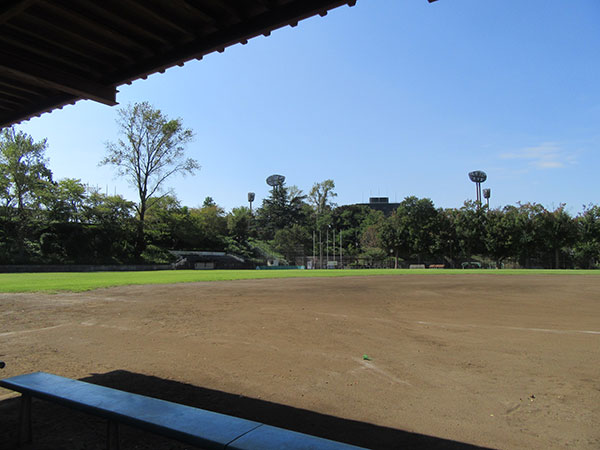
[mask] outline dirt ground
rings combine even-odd
[[[0,359],[8,363],[0,377],[44,371],[209,409],[372,448],[430,448],[565,449],[600,449],[600,276],[499,276],[484,275],[419,275],[307,279],[261,280],[111,288],[78,294],[0,294]],[[41,401],[33,402],[34,443],[28,449],[104,449],[106,426],[101,420]],[[0,448],[15,449],[18,401],[14,393],[0,388]],[[123,449],[184,449],[184,445],[124,427],[121,434]]]

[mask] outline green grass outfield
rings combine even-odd
[[[355,270],[222,270],[198,271],[194,270],[127,272],[96,272],[88,273],[76,272],[0,274],[0,293],[51,292],[67,291],[72,292],[79,292],[102,288],[127,285],[166,284],[193,282],[222,281],[254,279],[317,277],[377,276],[384,275],[448,275],[452,274],[501,275],[600,275],[600,271],[596,270],[517,270],[505,269],[501,270],[463,269],[357,269]]]

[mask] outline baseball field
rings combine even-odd
[[[0,360],[7,362],[0,377],[44,371],[251,419],[368,448],[387,449],[398,448],[599,449],[600,440],[600,274],[594,272],[502,271],[368,272],[332,272],[336,277],[313,271],[245,271],[251,279],[214,272],[178,272],[0,275]],[[33,401],[33,449],[100,449],[105,447],[106,425],[96,418],[40,401]],[[18,395],[0,388],[0,448],[16,449]],[[184,445],[124,427],[121,433],[122,449],[184,449]]]

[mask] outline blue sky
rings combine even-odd
[[[336,182],[337,204],[365,203],[370,196],[388,196],[392,202],[410,195],[431,198],[438,207],[459,207],[476,192],[466,173],[483,169],[489,176],[483,187],[492,189],[491,207],[533,201],[551,208],[565,202],[573,215],[581,211],[584,204],[600,203],[598,181],[600,162],[600,0],[441,0],[430,5],[426,0],[359,0],[355,7],[340,7],[325,16],[304,20],[295,28],[287,27],[226,50],[119,88],[118,100],[121,105],[146,100],[171,117],[180,117],[197,136],[186,152],[203,166],[197,176],[173,179],[169,184],[183,204],[197,207],[207,195],[228,210],[246,204],[247,191],[256,192],[256,206],[269,192],[264,178],[273,173],[285,174],[287,183],[308,192],[314,183],[330,178]],[[97,167],[105,152],[105,142],[117,139],[116,109],[88,101],[82,101],[18,126],[37,140],[48,138],[50,167],[56,179],[71,177],[135,200],[135,192],[108,167]]]

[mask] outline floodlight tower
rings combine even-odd
[[[489,210],[489,200],[491,196],[491,189],[489,188],[485,189],[483,189],[483,196],[486,200],[487,206]]]
[[[266,179],[266,183],[270,186],[276,189],[282,187],[285,180],[285,176],[281,175],[273,174]]]
[[[477,170],[477,171],[470,172],[468,175],[469,175],[470,180],[476,184],[476,200],[478,205],[480,206],[481,204],[481,183],[486,181],[487,177],[486,173],[482,171]]]
[[[248,192],[248,200],[250,209],[250,213],[252,213],[252,204],[255,199],[255,193],[253,192]]]

